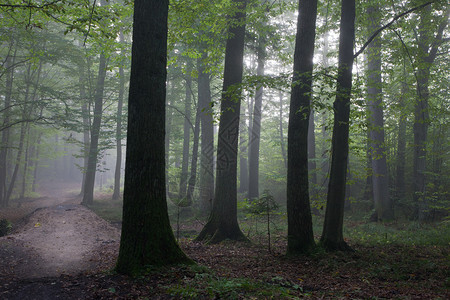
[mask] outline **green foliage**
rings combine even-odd
[[[280,277],[276,277],[269,283],[253,280],[246,278],[226,278],[218,276],[208,269],[203,268],[198,271],[198,267],[191,267],[193,273],[191,277],[185,277],[175,285],[167,286],[167,292],[172,296],[179,297],[185,299],[194,299],[207,297],[213,299],[237,299],[250,297],[265,298],[286,298],[293,297],[293,291],[301,291],[301,287],[297,285],[293,285]]]
[[[1,219],[0,222],[0,237],[4,236],[8,234],[12,227],[12,225],[9,221],[5,219]]]

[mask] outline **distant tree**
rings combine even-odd
[[[213,243],[219,242],[225,239],[238,240],[247,240],[239,227],[237,219],[237,167],[238,145],[241,94],[240,87],[242,80],[245,29],[246,11],[246,0],[234,0],[232,1],[236,6],[236,11],[230,18],[229,34],[226,44],[224,77],[222,95],[217,154],[217,167],[215,196],[211,213],[208,221],[197,238],[198,241],[206,240]]]
[[[342,0],[341,12],[338,65],[338,73],[336,97],[334,103],[334,122],[332,140],[332,153],[330,177],[327,199],[327,204],[321,243],[327,250],[348,250],[349,247],[344,240],[342,231],[343,229],[343,222],[345,198],[347,168],[349,144],[349,124],[350,102],[352,83],[353,47],[355,36],[355,0]]]
[[[122,154],[122,120],[123,106],[125,87],[125,79],[124,68],[123,64],[124,60],[122,60],[122,63],[119,67],[119,90],[117,112],[116,139],[116,161],[114,179],[114,189],[112,197],[113,200],[116,200],[120,198],[120,180],[121,176]],[[121,43],[124,44],[124,37],[123,32],[120,32],[119,38]]]
[[[210,213],[212,201],[214,194],[214,176],[213,172],[214,166],[213,156],[214,152],[214,136],[213,121],[211,105],[210,74],[206,71],[205,62],[207,58],[207,54],[206,50],[202,50],[202,57],[197,61],[198,71],[198,103],[201,113],[200,117],[201,123],[201,136],[200,179],[200,206],[201,214],[206,215]]]
[[[384,134],[384,121],[382,85],[382,80],[381,41],[381,37],[377,36],[367,47],[367,93],[369,128],[370,157],[372,173],[373,196],[375,211],[375,220],[382,220],[387,221],[393,219],[393,212],[391,199],[389,193],[388,175]],[[381,26],[381,11],[378,4],[372,3],[367,7],[368,27],[368,32],[369,36]]]
[[[313,233],[309,194],[308,173],[308,149],[307,145],[308,137],[308,131],[312,85],[313,58],[314,52],[315,34],[317,11],[317,0],[300,0],[294,58],[294,70],[290,106],[288,136],[287,185],[288,240],[288,253],[292,254],[304,252],[308,251],[315,245]]]
[[[131,73],[129,94],[127,144],[126,157],[122,231],[119,254],[116,269],[119,273],[128,274],[134,274],[138,273],[149,265],[162,265],[191,262],[180,249],[175,240],[168,217],[166,197],[165,170],[165,111],[167,48],[167,36],[168,30],[167,23],[169,0],[135,0],[134,5],[134,16]]]

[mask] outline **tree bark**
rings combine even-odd
[[[294,58],[294,70],[290,106],[288,134],[288,148],[287,191],[288,237],[288,254],[295,254],[309,251],[315,244],[313,233],[309,194],[308,161],[308,133],[312,87],[312,78],[315,35],[317,11],[317,0],[299,0],[299,10]]]
[[[382,65],[381,58],[381,39],[378,35],[367,47],[367,57],[368,61],[367,68],[367,97],[369,117],[369,134],[372,174],[373,194],[374,206],[378,221],[388,221],[394,219],[391,200],[389,193],[389,180],[386,158],[386,154],[384,132],[384,123],[382,95],[382,86],[381,69]],[[377,5],[370,5],[367,9],[367,14],[369,18],[368,32],[369,36],[381,26],[380,17],[381,12]]]
[[[211,214],[209,219],[197,238],[199,241],[206,240],[212,243],[218,243],[225,239],[238,240],[247,240],[239,227],[237,219],[237,165],[241,91],[240,85],[242,82],[245,26],[246,14],[245,15],[246,4],[246,0],[233,0],[239,9],[231,18],[233,22],[229,29],[229,34],[226,45],[224,77],[221,106],[221,116],[219,126],[219,133],[217,155],[216,184],[215,197]]]
[[[343,224],[347,169],[349,145],[349,125],[350,103],[352,83],[353,47],[355,36],[355,0],[342,0],[339,44],[338,73],[336,97],[334,103],[334,120],[332,140],[332,158],[326,210],[323,231],[321,238],[321,243],[326,250],[348,250],[350,249],[343,237]]]
[[[245,137],[250,137],[250,129],[246,133],[247,125],[246,127],[245,106],[242,113],[240,118],[239,131],[239,173],[240,171],[239,178],[239,193],[247,193],[249,186],[249,178],[248,157],[250,153],[249,148],[249,140]],[[248,120],[251,120],[250,115]]]
[[[283,94],[280,90],[279,97],[279,124],[280,142],[281,152],[285,168],[287,168],[287,155],[285,147],[284,129],[283,122]]]
[[[165,114],[167,47],[167,23],[169,0],[134,0],[134,17],[131,72],[129,94],[127,143],[125,173],[123,220],[119,254],[116,271],[120,273],[135,275],[146,269],[150,265],[164,265],[182,263],[191,263],[176,243],[170,223],[167,210],[165,176]]]
[[[194,127],[193,144],[190,173],[188,183],[188,187],[186,195],[186,200],[188,205],[192,205],[194,190],[196,182],[197,174],[198,152],[199,137],[200,129],[200,117],[201,111],[199,102],[197,105],[196,114]]]

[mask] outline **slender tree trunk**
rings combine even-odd
[[[249,173],[248,162],[247,158],[249,154],[248,148],[250,143],[248,141],[246,137],[248,136],[245,129],[247,128],[246,124],[245,111],[245,107],[240,118],[239,131],[239,169],[240,173],[239,178],[239,193],[247,193],[249,186]]]
[[[311,110],[309,119],[308,132],[308,171],[310,179],[310,192],[314,194],[316,189],[317,183],[316,158],[316,153],[315,130],[315,117],[314,110]]]
[[[94,116],[90,136],[90,142],[88,162],[85,179],[83,199],[82,202],[83,205],[93,205],[94,192],[95,178],[97,166],[98,154],[98,145],[100,132],[103,104],[103,96],[106,73],[106,57],[104,53],[100,53],[100,57],[99,66],[94,105]]]
[[[199,138],[200,130],[200,122],[201,108],[199,102],[197,105],[195,121],[194,128],[193,142],[193,146],[191,162],[190,174],[188,182],[188,187],[186,195],[187,204],[190,205],[192,204],[193,200],[194,189],[195,187],[197,175],[198,151]]]
[[[259,154],[260,144],[261,122],[261,112],[263,95],[264,91],[262,86],[257,89],[255,96],[255,100],[253,112],[253,121],[251,139],[249,145],[249,180],[248,199],[252,199],[259,198]],[[257,69],[256,71],[258,76],[264,76],[265,59],[266,55],[265,50],[265,42],[263,37],[260,37],[259,39],[257,51]]]
[[[82,102],[81,108],[83,129],[83,149],[82,147],[83,156],[82,182],[80,196],[84,195],[85,186],[87,169],[88,169],[89,152],[90,146],[90,113],[89,109],[90,105],[88,105],[90,100],[86,97],[85,82],[84,75],[85,69],[82,64],[79,68],[80,73],[79,80],[80,98]]]
[[[191,67],[189,62],[187,63],[186,74],[185,98],[184,105],[185,103],[184,112],[185,116],[184,123],[184,130],[182,160],[181,174],[180,178],[179,199],[182,199],[186,197],[186,190],[188,178],[189,156],[190,135],[191,129],[190,124],[192,99],[191,94],[192,86]]]
[[[39,133],[37,139],[35,147],[34,156],[34,161],[33,166],[34,168],[33,173],[32,192],[36,192],[37,178],[38,162],[39,161],[40,149],[42,134],[43,133]]]
[[[122,117],[123,105],[125,86],[125,78],[123,66],[122,64],[119,68],[119,92],[117,114],[116,141],[116,159],[114,179],[114,189],[112,197],[113,200],[118,200],[120,197],[120,180],[121,174],[122,152]],[[124,37],[122,32],[120,32],[120,43],[124,44]],[[121,54],[124,55],[124,53]]]
[[[26,141],[24,159],[22,175],[22,183],[21,190],[19,198],[19,200],[21,200],[25,198],[28,171],[29,157],[29,152],[30,148],[29,144],[30,138],[30,127],[28,126],[27,125]]]
[[[288,253],[293,254],[305,252],[309,251],[315,244],[313,233],[309,194],[308,161],[308,132],[312,86],[313,59],[314,53],[315,34],[317,11],[317,0],[299,0],[298,10],[299,10],[294,58],[293,82],[292,86],[290,106],[288,136],[287,202],[288,226]]]
[[[6,205],[4,206],[8,206],[12,193],[14,189],[21,161],[24,148],[24,143],[27,125],[27,123],[22,123],[21,125],[19,141],[17,156],[16,155],[14,170],[11,177],[5,200]]]
[[[349,145],[349,125],[350,103],[352,83],[353,47],[355,36],[355,0],[342,0],[341,12],[338,65],[338,73],[336,97],[334,104],[334,122],[332,140],[332,158],[326,210],[323,231],[321,238],[321,243],[327,250],[346,250],[350,249],[344,240],[343,235],[343,224],[346,181]]]
[[[202,52],[202,59],[199,59],[198,66],[198,100],[201,111],[200,117],[201,119],[201,150],[200,173],[200,210],[202,215],[207,215],[210,213],[212,205],[212,200],[214,196],[214,167],[213,163],[214,149],[214,136],[213,121],[211,105],[210,78],[210,74],[206,72],[204,64],[207,58],[207,52]]]
[[[280,90],[279,97],[279,126],[280,140],[281,152],[285,168],[287,168],[287,156],[285,146],[285,142],[283,126],[283,94]]]
[[[216,243],[225,239],[238,240],[246,240],[245,236],[240,230],[237,219],[237,167],[238,145],[240,110],[240,102],[241,94],[239,86],[242,82],[245,27],[246,13],[245,15],[246,0],[233,0],[239,9],[232,17],[233,22],[229,29],[229,34],[226,45],[225,60],[224,79],[221,106],[221,116],[219,126],[219,133],[217,154],[216,187],[212,211],[209,219],[197,238],[197,240],[208,240],[212,243]],[[234,90],[238,87],[238,91]]]
[[[384,122],[382,97],[381,58],[381,40],[378,35],[367,47],[368,69],[367,96],[369,115],[369,140],[371,152],[373,193],[374,205],[378,220],[388,221],[394,219],[391,200],[389,193],[389,178],[386,160],[386,154],[384,132]],[[380,18],[381,18],[379,7],[370,5],[367,9],[367,14],[369,17],[369,23],[368,30],[369,36],[381,26]]]
[[[6,184],[7,172],[7,163],[9,140],[9,128],[4,128],[1,133],[2,134],[0,152],[0,208],[8,206],[7,196],[6,198],[7,192]],[[11,99],[13,80],[14,76],[15,52],[12,58],[9,54],[6,60],[5,64],[6,72],[6,82],[4,100],[3,125],[8,126],[10,119],[10,113]],[[14,45],[13,41],[11,41],[10,50]]]
[[[134,0],[134,16],[131,73],[129,91],[127,144],[126,157],[122,232],[116,272],[135,275],[147,269],[149,265],[165,265],[181,263],[191,263],[176,243],[170,223],[167,210],[165,178],[165,113],[167,49],[167,23],[169,0]]]

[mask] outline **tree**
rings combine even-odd
[[[238,240],[247,240],[240,229],[237,220],[237,161],[239,128],[240,110],[240,85],[242,81],[244,45],[246,12],[246,0],[232,0],[236,7],[236,12],[230,18],[231,23],[226,44],[224,77],[222,93],[221,114],[219,125],[219,134],[217,154],[216,189],[211,213],[208,221],[197,238],[198,241],[207,240],[212,243],[217,243],[225,239]]]
[[[420,220],[424,220],[427,216],[428,207],[427,200],[426,189],[427,141],[428,129],[430,121],[429,114],[429,97],[430,99],[429,86],[431,68],[437,56],[439,47],[443,41],[443,33],[448,24],[449,14],[450,8],[446,9],[441,19],[436,22],[431,23],[432,16],[431,11],[431,6],[426,6],[420,13],[419,31],[418,38],[418,53],[416,59],[416,63],[417,69],[416,73],[417,89],[417,99],[415,103],[414,120],[414,125],[413,129],[414,135],[413,176],[413,185],[414,201],[416,205],[415,215]],[[435,33],[430,28],[433,23],[438,25]]]
[[[376,216],[375,220],[383,220],[387,221],[393,219],[393,213],[391,199],[389,194],[388,175],[385,146],[384,133],[384,126],[383,105],[382,100],[383,96],[382,92],[381,61],[381,39],[378,35],[367,47],[367,57],[368,61],[367,66],[367,96],[369,119],[369,137],[372,172],[373,197]],[[377,4],[370,4],[367,9],[368,22],[368,33],[371,34],[380,27],[381,12]]]
[[[349,144],[349,122],[351,90],[352,86],[353,47],[355,36],[354,22],[355,18],[355,0],[342,0],[341,11],[339,46],[338,68],[337,89],[334,104],[334,121],[332,139],[332,152],[330,176],[327,198],[327,204],[323,230],[321,238],[321,243],[327,250],[348,250],[349,247],[344,240],[342,231],[343,229],[343,221],[345,197],[347,168]]]
[[[261,123],[261,116],[262,102],[264,90],[262,86],[261,86],[256,89],[253,114],[250,139],[249,146],[249,165],[248,172],[249,170],[248,185],[248,199],[259,199],[259,157],[260,145]],[[263,35],[265,33],[260,33],[257,48],[257,65],[256,76],[264,76],[265,58],[266,54],[265,52],[266,44]]]
[[[121,237],[119,254],[116,269],[119,273],[130,274],[136,274],[149,265],[162,265],[191,262],[180,249],[175,240],[170,224],[167,211],[165,180],[165,112],[167,45],[167,34],[168,0],[135,0],[134,5],[134,17],[131,72],[129,94],[129,105],[125,177],[122,233]]]
[[[200,209],[201,213],[206,215],[210,213],[212,201],[214,194],[214,176],[213,172],[214,166],[213,156],[214,150],[214,138],[213,121],[211,105],[210,75],[205,68],[205,62],[207,58],[207,53],[205,49],[200,60],[199,58],[197,63],[198,69],[198,102],[201,112],[200,118],[201,122],[201,147],[200,170]]]
[[[122,152],[122,118],[123,104],[125,88],[125,76],[124,71],[123,60],[122,63],[119,67],[119,90],[118,101],[117,114],[116,137],[116,148],[117,153],[115,170],[114,179],[114,189],[112,197],[113,200],[118,200],[120,197],[120,180],[121,174]],[[120,32],[120,41],[123,45],[124,39],[123,32]]]
[[[317,0],[299,0],[299,10],[294,58],[294,70],[290,106],[288,134],[288,147],[287,152],[288,156],[287,175],[287,201],[288,223],[288,253],[292,254],[297,253],[305,252],[315,245],[312,227],[312,221],[309,196],[308,171],[308,149],[307,145],[311,95],[312,89],[312,77],[317,9]]]
[[[106,74],[106,67],[107,61],[105,53],[101,52],[100,57],[97,82],[95,93],[94,108],[94,116],[90,134],[89,153],[84,185],[84,191],[82,203],[84,205],[93,205],[94,193],[95,177],[97,168],[99,139],[101,126],[101,122],[103,111],[103,96]]]

